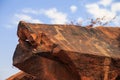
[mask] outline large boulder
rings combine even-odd
[[[90,28],[72,25],[56,25],[40,24],[36,24],[28,23],[21,21],[18,26],[18,29],[17,34],[19,39],[19,43],[16,48],[13,58],[13,65],[15,66],[26,73],[34,77],[33,79],[27,79],[30,80],[80,80],[120,80],[120,28],[116,27],[105,27],[99,26],[101,27]]]

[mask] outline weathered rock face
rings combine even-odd
[[[27,79],[29,80],[120,80],[120,28],[114,27],[100,27],[92,28],[88,29],[88,28],[71,25],[56,25],[36,24],[26,23],[21,21],[18,26],[18,32],[17,32],[19,39],[19,43],[16,48],[13,58],[13,65],[15,66],[26,73],[30,75],[35,78]],[[13,79],[8,79],[11,80],[15,80]],[[20,80],[24,80],[22,79],[17,79]]]
[[[7,79],[8,80],[37,80],[35,77],[30,75],[26,73],[21,71],[21,72],[18,73],[14,75]]]

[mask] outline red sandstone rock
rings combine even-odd
[[[120,80],[120,28],[116,27],[104,27],[88,28],[71,25],[56,25],[36,24],[26,23],[21,21],[18,26],[18,32],[17,32],[19,39],[19,43],[16,48],[13,58],[13,65],[28,74],[35,77],[34,79],[29,79],[27,80],[35,80],[35,79],[40,80]],[[7,79],[10,80],[15,80],[13,79]],[[19,79],[17,80],[21,80],[23,79]],[[14,76],[17,77],[19,76]]]
[[[7,79],[8,80],[37,80],[35,77],[30,75],[26,73],[21,71],[22,72],[19,72],[16,74]]]

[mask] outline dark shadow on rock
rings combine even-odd
[[[117,38],[118,44],[119,49],[120,47],[120,33],[119,36]]]
[[[117,76],[115,80],[120,80],[120,76]]]

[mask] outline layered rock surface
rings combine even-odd
[[[13,58],[13,65],[20,69],[20,70],[24,71],[23,75],[28,73],[31,77],[27,79],[30,80],[120,80],[120,28],[116,27],[103,27],[89,28],[72,25],[56,25],[38,24],[34,24],[28,23],[21,21],[18,26],[18,29],[17,34],[19,38],[19,43],[16,48]],[[18,77],[20,76],[16,76],[13,78],[7,80],[24,80],[22,79],[13,79]],[[26,75],[24,75],[28,77],[30,76]]]

